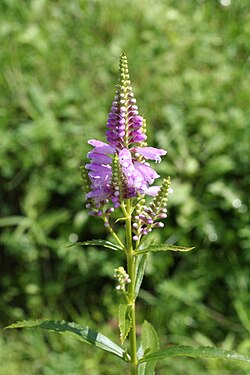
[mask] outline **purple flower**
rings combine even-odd
[[[143,120],[142,116],[138,116],[138,112],[135,108],[135,106],[138,110],[138,107],[134,105],[130,105],[136,100],[134,98],[130,100],[131,93],[126,94],[127,99],[121,100],[119,101],[125,102],[126,106],[119,106],[119,102],[114,101],[112,105],[107,124],[108,131],[106,133],[108,143],[115,147],[117,150],[122,149],[124,145],[128,146],[134,144],[139,143],[143,141],[147,138],[142,129],[143,124]],[[114,98],[117,99],[117,96]]]
[[[90,152],[94,151],[98,153],[106,155],[109,154],[114,154],[115,150],[115,148],[111,146],[104,142],[97,140],[92,139],[88,141],[89,144],[95,147],[95,149]],[[88,153],[88,157],[91,157],[90,153],[89,155]]]
[[[158,149],[153,147],[146,147],[140,148],[142,147],[138,147],[133,149],[136,153],[138,153],[143,156],[147,159],[154,160],[157,162],[161,162],[161,158],[160,156],[164,155],[168,152],[162,149]]]
[[[128,149],[124,148],[119,153],[119,160],[122,170],[123,173],[126,178],[126,183],[127,181],[128,186],[135,189],[135,194],[137,190],[137,192],[142,193],[143,187],[144,189],[148,186],[145,180],[139,171],[135,168],[130,151]]]
[[[137,193],[151,195],[156,195],[160,187],[148,187],[153,183],[156,178],[160,177],[152,168],[143,161],[142,163],[136,159],[135,155],[131,154],[130,150],[125,148],[119,152],[119,160],[125,177],[127,182],[128,186],[135,189],[135,197]]]
[[[160,177],[145,161],[147,157],[156,160],[160,159],[160,155],[167,153],[165,151],[149,147],[137,148],[132,149],[124,148],[118,152],[119,162],[121,167],[123,182],[123,189],[126,193],[122,195],[126,198],[136,197],[137,193],[155,196],[158,192],[160,187],[158,186],[151,187],[155,179]],[[91,184],[91,191],[86,194],[87,198],[93,198],[97,202],[101,202],[109,198],[113,203],[118,201],[117,195],[115,192],[114,186],[112,186],[112,157],[116,152],[115,148],[103,142],[95,140],[91,140],[87,142],[96,147],[87,154],[91,162],[84,167],[87,169]],[[138,154],[143,155],[143,159],[141,161],[141,155],[138,159]]]
[[[155,196],[159,192],[160,186],[151,186],[156,179],[160,177],[150,166],[146,161],[148,159],[157,162],[161,162],[161,156],[166,154],[165,150],[152,147],[144,147],[146,138],[145,123],[143,117],[138,114],[138,108],[132,89],[128,72],[127,59],[123,53],[120,60],[120,77],[115,97],[108,117],[106,134],[107,138],[107,143],[97,140],[92,139],[87,142],[94,147],[88,154],[90,161],[85,167],[88,172],[88,176],[90,181],[90,191],[87,192],[86,197],[93,200],[95,205],[102,204],[108,200],[112,202],[116,208],[119,206],[121,200],[136,197],[138,194]]]
[[[138,171],[143,177],[146,182],[150,185],[154,182],[155,179],[160,177],[152,168],[145,163],[141,163],[137,161],[135,161],[134,164],[135,167]]]
[[[118,150],[132,146],[146,140],[146,135],[143,131],[143,117],[138,115],[138,107],[136,104],[136,100],[132,91],[130,79],[128,72],[127,59],[123,53],[120,60],[120,76],[115,97],[111,107],[111,110],[108,117],[107,126],[108,130],[106,133],[108,143],[115,147]]]
[[[111,168],[112,161],[112,157],[108,156],[109,154],[111,155],[115,153],[115,149],[109,145],[101,141],[95,140],[89,140],[88,143],[96,147],[87,154],[90,159],[90,163],[85,166],[86,169],[89,170],[88,175],[90,180],[91,186],[91,191],[86,194],[86,198],[93,198],[97,204],[97,202],[101,202],[110,197],[111,189],[110,184],[112,176],[112,166]]]

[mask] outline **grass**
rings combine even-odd
[[[250,325],[248,314],[249,298],[249,175],[249,40],[250,36],[248,1],[232,2],[228,7],[219,1],[119,1],[61,1],[35,0],[31,1],[3,0],[0,5],[1,70],[0,75],[0,181],[3,188],[0,200],[1,213],[0,256],[0,308],[2,327],[18,319],[60,316],[69,320],[89,322],[91,318],[97,327],[102,327],[116,315],[112,275],[121,260],[117,255],[91,248],[83,252],[81,248],[67,248],[72,234],[83,240],[106,237],[105,230],[82,209],[79,166],[88,149],[86,141],[90,138],[104,139],[104,128],[115,88],[119,53],[125,51],[128,56],[133,86],[140,111],[147,119],[150,144],[168,149],[168,155],[157,170],[164,177],[171,175],[174,191],[169,204],[169,217],[165,229],[156,233],[156,240],[197,247],[194,253],[180,256],[151,256],[139,304],[140,319],[148,318],[161,334],[163,346],[171,343],[212,344],[248,354]],[[7,374],[116,374],[119,362],[96,351],[93,356],[88,347],[83,348],[77,343],[35,332],[8,333],[1,336],[0,373]],[[180,359],[173,362],[159,363],[158,374],[165,374],[168,367],[171,374],[229,374],[246,375],[249,371],[246,366],[230,365],[217,361],[197,362],[191,359]]]

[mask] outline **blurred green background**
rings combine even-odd
[[[0,163],[1,172],[0,297],[1,327],[19,319],[47,317],[74,320],[81,324],[87,324],[116,340],[118,336],[113,275],[113,269],[124,261],[113,252],[94,248],[67,247],[72,241],[108,237],[98,219],[88,217],[83,205],[79,167],[89,148],[86,141],[90,138],[105,139],[105,125],[115,90],[120,52],[125,51],[128,56],[133,87],[140,111],[147,119],[150,145],[168,150],[168,154],[157,168],[162,177],[171,176],[174,191],[169,202],[169,217],[163,230],[155,231],[157,241],[196,246],[196,250],[184,255],[158,254],[150,256],[138,304],[139,330],[144,318],[152,322],[161,336],[161,344],[215,345],[250,355],[250,228],[249,219],[250,79],[250,9],[248,0],[199,0],[133,1],[35,0],[31,1],[2,0],[0,4]],[[126,372],[117,359],[60,336],[29,330],[2,333],[0,337],[0,375],[69,375],[113,375]],[[158,364],[157,374],[216,375],[249,375],[250,366],[216,361],[196,361],[188,358],[163,361]]]

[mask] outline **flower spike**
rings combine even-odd
[[[119,150],[125,147],[127,148],[134,144],[140,143],[146,139],[146,136],[142,129],[143,125],[143,117],[138,115],[138,107],[136,104],[136,100],[132,91],[126,54],[122,53],[120,57],[119,78],[115,97],[111,107],[111,111],[108,118],[107,126],[108,130],[106,133],[108,142],[118,150]]]
[[[82,179],[82,185],[85,196],[89,191],[90,193],[91,188],[90,177],[89,179],[88,173],[86,169],[86,167],[84,163],[80,168]]]
[[[147,160],[161,161],[161,156],[167,154],[165,150],[147,146],[146,139],[146,121],[139,114],[131,84],[128,68],[127,56],[123,53],[120,57],[119,72],[119,78],[115,97],[108,117],[106,134],[107,138],[107,143],[97,140],[91,139],[88,143],[94,148],[87,154],[91,162],[84,167],[89,171],[88,175],[90,182],[90,190],[87,191],[86,197],[94,202],[95,205],[101,206],[111,201],[111,206],[115,208],[119,208],[123,200],[146,195],[154,196],[160,191],[160,186],[151,186],[159,176],[149,164]]]
[[[160,228],[164,226],[162,222],[157,220],[165,219],[167,216],[167,207],[166,209],[168,199],[168,195],[170,192],[170,176],[168,179],[164,179],[160,188],[157,194],[147,208],[144,204],[145,200],[140,200],[135,209],[135,214],[133,218],[133,222],[132,226],[133,234],[134,232],[133,239],[135,241],[139,241],[141,237],[148,234],[152,229],[156,227]]]

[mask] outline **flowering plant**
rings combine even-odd
[[[86,201],[86,206],[90,215],[99,217],[115,241],[93,240],[83,242],[78,244],[85,246],[92,245],[101,246],[122,253],[126,260],[126,271],[121,265],[115,270],[114,277],[117,283],[116,289],[120,296],[120,302],[118,308],[118,322],[121,345],[117,344],[105,336],[86,327],[81,327],[76,324],[63,321],[42,320],[18,322],[6,328],[37,327],[69,335],[79,340],[92,345],[117,356],[122,360],[128,363],[131,375],[154,375],[156,361],[167,357],[182,356],[236,360],[250,363],[250,358],[239,354],[211,347],[170,346],[160,351],[158,335],[152,325],[146,321],[141,326],[141,337],[139,347],[136,331],[136,301],[143,278],[148,252],[173,251],[185,252],[194,249],[168,244],[156,244],[149,240],[148,234],[155,228],[162,228],[165,224],[161,221],[166,219],[168,194],[172,192],[170,186],[170,178],[164,178],[160,186],[153,185],[154,181],[160,177],[147,161],[161,162],[161,156],[167,155],[165,150],[147,146],[146,121],[139,113],[135,98],[131,86],[126,55],[122,54],[120,58],[120,71],[116,94],[108,117],[106,134],[107,142],[92,139],[87,142],[94,148],[88,153],[89,162],[81,167],[83,184]],[[124,221],[125,227],[125,240],[117,235],[116,226]],[[125,344],[129,336],[129,345]]]

